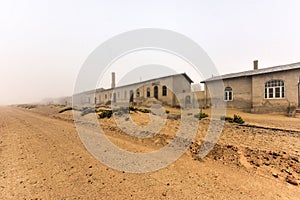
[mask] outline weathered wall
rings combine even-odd
[[[252,78],[250,77],[238,77],[240,78],[230,79],[224,80],[224,88],[229,87],[233,88],[232,89],[233,100],[231,101],[226,101],[226,104],[227,108],[233,108],[242,109],[246,111],[250,111],[252,104]]]
[[[232,87],[233,99],[232,101],[226,101],[226,106],[229,108],[235,108],[258,113],[273,112],[285,112],[289,106],[294,106],[298,107],[298,84],[300,76],[300,69],[294,69],[296,70],[291,70],[258,75],[251,76],[247,77],[240,77],[229,79],[223,80],[224,87]],[[283,80],[285,88],[285,98],[277,98],[271,99],[265,98],[265,83],[271,80]],[[217,88],[221,86],[215,81],[205,83],[206,87],[205,95],[207,105],[215,107],[218,107],[218,102],[215,97],[221,94],[224,96],[224,92]],[[216,89],[213,94],[210,90],[213,90]],[[215,102],[212,101],[215,99]]]
[[[295,69],[297,70],[292,70],[272,73],[260,75],[253,76],[253,87],[252,91],[253,95],[253,107],[252,112],[286,112],[288,106],[298,106],[298,85],[300,74],[300,69]],[[285,97],[281,99],[265,99],[264,92],[265,87],[265,83],[270,80],[283,80],[285,87]]]
[[[196,96],[197,104],[198,104],[200,108],[204,108],[206,105],[205,96],[206,98],[206,91],[196,91],[195,93],[194,91],[195,98]]]
[[[205,96],[206,94],[207,102],[208,106],[218,107],[219,106],[224,106],[224,105],[229,108],[233,108],[242,109],[246,111],[251,109],[251,95],[252,91],[251,84],[252,80],[251,77],[238,77],[240,78],[229,79],[223,80],[222,84],[221,81],[217,81],[207,82],[206,85],[206,91]],[[232,93],[233,97],[232,101],[224,101],[224,90],[227,86],[232,88]]]
[[[180,93],[184,92],[189,93],[191,90],[191,86],[188,80],[183,76],[173,76],[147,81],[140,83],[133,84],[125,86],[117,87],[113,89],[109,89],[97,92],[94,97],[94,94],[90,92],[85,93],[82,99],[83,103],[90,104],[96,103],[97,104],[105,104],[111,102],[113,102],[114,98],[114,93],[116,98],[116,103],[120,104],[124,103],[124,105],[129,103],[130,93],[132,89],[134,96],[134,103],[139,104],[144,103],[147,98],[152,100],[154,97],[154,89],[156,85],[158,89],[157,99],[164,104],[172,106],[178,105],[178,101],[175,96],[173,92]],[[163,97],[163,86],[167,86],[167,95]],[[147,97],[147,91],[148,87],[150,90],[150,97]],[[139,91],[139,95],[137,95],[137,88]]]

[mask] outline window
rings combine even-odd
[[[107,94],[105,94],[105,99],[107,99]]]
[[[162,96],[167,96],[167,88],[168,87],[164,86],[162,88]]]
[[[147,88],[147,97],[150,97],[150,88]]]
[[[124,91],[124,99],[127,99],[127,91]]]
[[[140,92],[138,88],[136,91],[136,97],[140,97]]]
[[[231,87],[226,87],[224,91],[224,100],[227,101],[232,101],[233,100],[232,89]]]
[[[271,80],[265,83],[265,98],[269,99],[278,98],[283,98],[285,97],[284,82],[285,81],[279,80]]]

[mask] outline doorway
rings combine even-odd
[[[130,90],[130,97],[129,102],[133,102],[134,98],[133,94],[134,96],[133,91],[134,90]]]
[[[157,100],[158,98],[158,86],[155,86],[154,89],[154,96]]]

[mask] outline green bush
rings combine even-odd
[[[231,123],[236,122],[234,123],[242,124],[246,122],[242,119],[242,118],[241,116],[234,114],[234,115],[233,117],[225,116],[221,116],[220,119],[223,120],[227,121]]]
[[[133,106],[129,106],[129,110],[132,111],[136,112],[137,110],[137,108]]]
[[[209,116],[208,115],[207,113],[197,113],[199,114],[195,114],[194,117],[199,119],[200,120]]]
[[[231,122],[233,122],[233,118],[228,116],[221,116],[220,119],[223,120]]]
[[[234,122],[240,124],[246,123],[245,122],[242,118],[241,116],[234,114],[233,121]]]
[[[136,109],[139,111],[143,113],[150,113],[150,110],[146,109]]]
[[[99,114],[99,118],[101,119],[106,118],[110,118],[111,117],[113,113],[112,110],[104,110]]]

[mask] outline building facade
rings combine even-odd
[[[212,104],[211,100],[215,95],[211,95],[208,88],[214,88],[218,81],[222,81],[224,85],[223,92],[223,100],[228,108],[235,108],[250,112],[262,113],[263,112],[284,112],[291,107],[300,107],[300,92],[299,88],[300,72],[300,63],[277,66],[268,68],[258,69],[257,61],[254,61],[254,68],[253,70],[237,73],[228,74],[221,76],[213,77],[201,82],[205,84],[206,92],[205,101],[208,106],[218,106]]]
[[[193,92],[191,89],[192,80],[184,73],[167,76],[127,85],[115,87],[115,73],[112,74],[112,87],[108,89],[100,88],[74,95],[76,100],[82,105],[90,106],[93,105],[111,105],[120,106],[136,105],[150,106],[154,103],[158,103],[175,107],[200,107],[202,108],[222,106],[223,107],[239,109],[248,112],[264,113],[265,112],[285,112],[292,107],[300,107],[300,63],[296,63],[260,69],[258,69],[258,62],[254,60],[254,66],[253,70],[213,77],[205,80],[200,83],[204,83],[204,91]]]
[[[160,103],[164,105],[175,106],[185,105],[184,106],[192,105],[195,100],[192,95],[191,90],[191,83],[193,82],[185,73],[172,75],[149,80],[132,84],[116,87],[115,86],[115,75],[113,72],[112,77],[112,87],[108,89],[99,88],[99,89],[89,91],[74,95],[79,99],[81,104],[90,105],[107,105],[111,104],[117,106],[125,106],[129,103],[135,105],[139,105],[150,106],[154,103]]]

